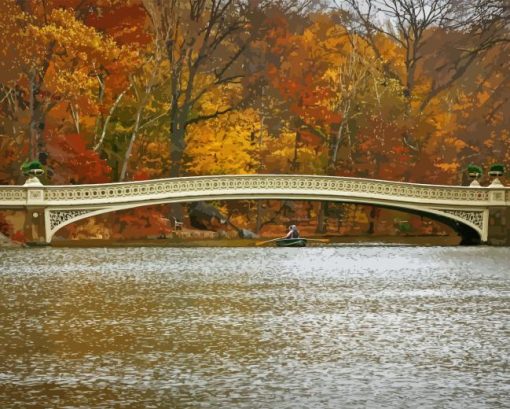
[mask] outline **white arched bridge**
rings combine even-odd
[[[49,186],[42,185],[37,178],[31,177],[24,186],[0,186],[0,208],[17,209],[26,209],[26,233],[31,242],[50,243],[54,234],[63,227],[81,219],[109,212],[156,204],[215,200],[268,199],[314,200],[366,204],[401,210],[423,215],[443,222],[453,227],[466,241],[503,245],[510,245],[510,189],[498,183],[485,187],[441,186],[356,178],[302,175],[224,175],[174,178],[135,182],[87,185],[71,185]]]

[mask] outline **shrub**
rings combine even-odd
[[[21,170],[25,176],[28,176],[30,170],[39,169],[41,169],[42,171],[43,167],[42,165],[39,161],[35,160],[32,160],[34,161],[27,161],[22,164],[21,169]]]
[[[481,167],[477,165],[470,164],[467,168],[467,172],[470,174],[475,174],[482,175],[483,173],[483,171]]]
[[[493,164],[490,168],[490,172],[498,172],[503,173],[505,172],[505,168],[503,164]]]

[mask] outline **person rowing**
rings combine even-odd
[[[291,225],[290,227],[289,225],[289,231],[285,237],[283,238],[288,239],[295,239],[300,237],[299,232],[296,226],[295,225]]]
[[[269,243],[275,243],[279,247],[305,247],[308,241],[315,242],[329,243],[329,239],[314,239],[304,238],[300,237],[300,233],[295,225],[291,225],[288,232],[285,237],[280,238],[276,238],[255,243],[257,246]]]

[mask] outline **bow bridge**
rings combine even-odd
[[[293,175],[225,175],[175,178],[135,182],[87,185],[71,185],[49,186],[42,185],[36,177],[29,178],[24,186],[0,186],[0,208],[26,209],[25,232],[28,240],[34,243],[50,243],[53,236],[59,229],[78,220],[105,213],[142,206],[167,203],[217,200],[260,199],[283,199],[331,201],[374,205],[422,215],[440,221],[453,227],[463,238],[466,243],[486,243],[496,245],[510,245],[510,189],[496,183],[486,187],[441,186],[356,178],[321,176]]]

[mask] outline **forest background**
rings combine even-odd
[[[281,173],[350,176],[435,184],[467,184],[466,167],[472,162],[486,169],[495,162],[510,166],[510,25],[510,3],[506,0],[273,0],[3,0],[0,9],[0,184],[24,184],[20,166],[27,160],[39,159],[45,169],[44,184],[85,184],[213,174]],[[148,207],[102,216],[69,226],[58,234],[71,238],[126,238],[168,235],[179,220],[186,226],[219,231],[223,223],[242,235],[246,228],[269,236],[287,223],[297,223],[319,233],[333,231],[342,234],[357,232],[394,232],[396,214],[367,206],[311,202],[243,201],[209,205]],[[23,241],[23,233],[12,212],[0,213],[0,231]],[[414,230],[425,232],[430,224],[413,217]]]

